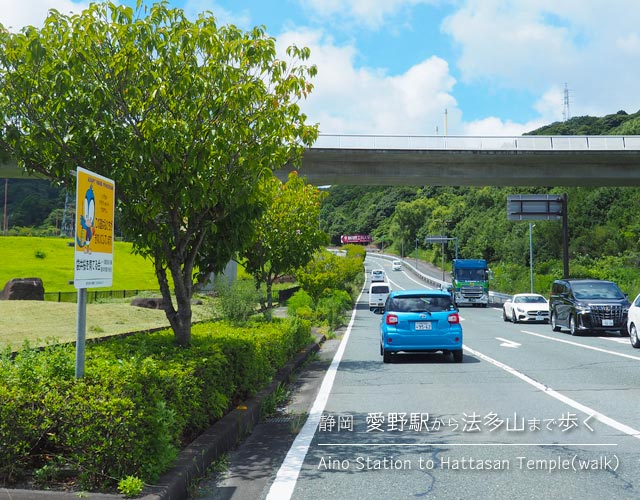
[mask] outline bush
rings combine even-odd
[[[259,290],[256,289],[253,282],[248,280],[236,280],[231,284],[221,279],[216,285],[216,291],[219,297],[219,304],[224,318],[236,323],[245,323],[251,316],[255,314],[259,306],[261,297]]]
[[[306,292],[317,302],[327,290],[344,290],[353,295],[356,289],[360,289],[363,278],[363,260],[359,257],[340,256],[324,250],[317,254],[312,261],[296,273],[296,278]]]
[[[154,482],[172,463],[180,447],[190,441],[223,415],[235,403],[265,386],[277,370],[311,340],[309,322],[297,319],[268,322],[252,320],[243,329],[225,322],[194,325],[192,332],[192,346],[188,349],[176,347],[171,330],[130,336],[87,345],[86,376],[78,381],[74,377],[75,352],[73,346],[50,346],[42,352],[26,347],[13,358],[8,349],[0,358],[0,481],[11,484],[31,475],[48,487],[54,486],[58,472],[63,469],[74,475],[77,487],[89,490],[115,489],[119,484],[131,493],[138,481],[126,481],[126,477],[135,477],[146,483]]]
[[[340,290],[332,290],[320,299],[318,305],[316,312],[319,319],[328,323],[329,327],[333,330],[337,329],[344,324],[345,313],[352,308],[353,302],[351,296],[346,291]]]
[[[287,302],[287,310],[289,315],[295,316],[299,315],[298,312],[300,309],[313,310],[314,306],[314,302],[312,297],[305,291],[301,289],[292,295]]]

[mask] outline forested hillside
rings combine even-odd
[[[529,222],[508,222],[506,206],[507,195],[524,193],[551,194],[567,193],[569,202],[569,247],[571,276],[590,277],[616,280],[629,295],[640,292],[640,189],[624,187],[580,188],[501,187],[440,187],[434,186],[376,187],[332,186],[321,213],[321,227],[330,234],[332,242],[338,243],[341,234],[370,233],[378,246],[415,256],[417,243],[420,256],[441,265],[441,244],[423,244],[425,236],[444,234],[458,238],[460,258],[487,258],[491,263],[496,277],[494,288],[507,292],[529,291]],[[533,231],[535,279],[535,290],[547,294],[550,281],[562,276],[562,236],[560,222],[537,221]],[[536,135],[605,135],[640,134],[640,112],[631,115],[620,111],[600,118],[577,117],[530,132]],[[445,257],[448,262],[454,255],[454,244],[450,243],[445,249]]]

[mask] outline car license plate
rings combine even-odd
[[[539,316],[536,316],[536,320],[539,321],[543,321],[544,319],[545,318],[541,315],[537,315]]]
[[[415,323],[415,330],[417,331],[432,330],[432,323],[427,321],[421,322],[419,321]]]
[[[602,322],[602,326],[614,326],[614,321],[611,319],[603,319]]]

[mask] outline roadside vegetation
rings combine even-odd
[[[87,343],[85,378],[74,380],[75,348],[55,338],[45,339],[42,350],[25,341],[17,353],[6,347],[0,359],[0,478],[2,486],[99,491],[118,491],[130,497],[139,494],[144,484],[151,484],[170,467],[180,449],[226,413],[270,383],[277,370],[312,341],[312,326],[319,331],[331,332],[345,324],[345,312],[351,309],[364,281],[363,262],[365,255],[360,247],[353,246],[340,256],[321,251],[299,272],[299,278],[312,285],[310,292],[303,288],[290,299],[287,318],[276,318],[260,310],[261,297],[251,279],[239,280],[200,306],[218,319],[193,325],[191,346],[185,349],[175,344],[171,329],[113,337],[102,332],[102,341]],[[27,303],[33,312],[42,306],[74,306],[73,304],[33,303]],[[52,330],[42,325],[37,328],[44,336]],[[96,309],[109,308],[110,304],[95,304]],[[2,301],[0,305],[15,304],[20,301]]]

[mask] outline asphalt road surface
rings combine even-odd
[[[391,364],[383,364],[379,349],[379,316],[368,310],[366,292],[360,298],[348,328],[340,338],[328,342],[295,383],[291,402],[282,418],[259,424],[254,433],[230,456],[224,473],[212,474],[195,489],[192,498],[205,500],[436,499],[640,499],[640,387],[640,351],[631,347],[628,339],[615,334],[572,337],[566,332],[553,332],[548,324],[513,324],[503,322],[500,308],[461,308],[464,337],[464,361],[460,364],[441,354],[397,355]],[[365,270],[383,266],[393,289],[424,288],[408,272],[391,270],[390,261],[368,256]],[[303,427],[300,414],[309,416]]]

